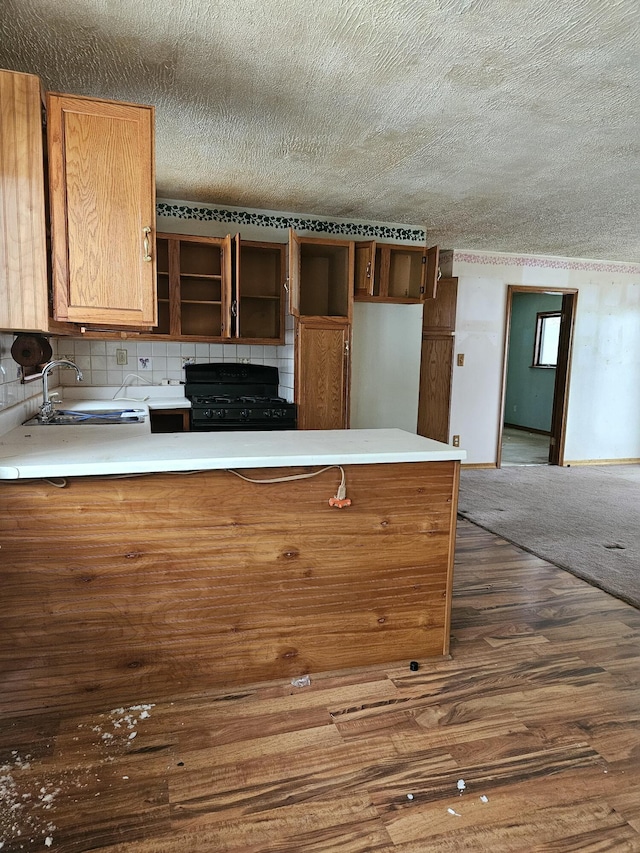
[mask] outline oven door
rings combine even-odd
[[[223,423],[201,422],[192,422],[191,427],[191,431],[262,431],[285,430],[296,430],[296,423],[283,420],[281,421],[270,421],[263,423],[253,421],[253,422],[236,423],[229,421]]]
[[[295,410],[286,412],[280,417],[265,417],[254,412],[249,416],[242,416],[239,411],[225,410],[223,415],[220,409],[213,409],[209,406],[205,407],[195,406],[190,410],[190,431],[249,431],[272,430],[289,430],[296,429],[296,423]]]

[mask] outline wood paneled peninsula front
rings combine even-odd
[[[0,662],[5,710],[18,713],[75,706],[99,707],[194,694],[211,688],[235,686],[392,662],[428,661],[448,654],[454,541],[459,467],[465,451],[399,430],[376,430],[150,434],[135,426],[22,426],[0,437],[0,541],[2,560]],[[350,507],[333,506],[343,476]]]

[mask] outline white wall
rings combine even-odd
[[[422,306],[366,303],[354,303],[353,313],[351,405],[351,428],[399,428],[415,433],[417,425],[422,319]]]
[[[621,460],[640,460],[640,265],[596,261],[455,251],[453,273],[459,280],[455,351],[465,355],[464,367],[454,367],[451,432],[461,435],[461,446],[467,450],[467,464],[495,464],[497,455],[504,349],[506,298],[508,285],[576,288],[578,292],[568,408],[565,462]]]

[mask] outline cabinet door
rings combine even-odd
[[[458,278],[448,278],[439,280],[435,297],[425,301],[423,311],[423,330],[417,428],[419,434],[448,444],[453,367],[454,339]]]
[[[239,340],[271,344],[284,342],[284,317],[283,282],[285,258],[285,244],[243,241],[238,233],[235,238],[235,297],[233,302],[235,318],[235,337]]]
[[[375,265],[376,255],[376,243],[373,241],[366,241],[355,243],[355,280],[354,299],[359,299],[374,296]]]
[[[453,333],[455,329],[457,302],[457,292],[458,278],[442,278],[438,283],[435,298],[425,300],[423,312],[423,333]]]
[[[149,107],[63,95],[49,94],[47,98],[53,263],[54,317],[58,319],[90,324],[140,327],[156,325],[155,270],[155,193],[153,139],[154,109]]]
[[[454,339],[453,335],[431,335],[423,337],[421,356],[418,419],[417,430],[418,434],[447,444],[449,440],[449,428]]]
[[[221,283],[222,305],[222,317],[223,321],[221,331],[223,338],[230,338],[232,334],[232,316],[231,318],[233,281],[232,274],[232,240],[231,235],[228,235],[222,239],[221,248],[222,281]]]
[[[290,314],[297,318],[300,314],[300,240],[293,229],[289,229],[288,267],[287,284],[289,292],[289,310]]]
[[[32,75],[0,70],[0,217],[0,329],[19,331],[48,331],[47,273],[41,89],[39,79]]]
[[[424,300],[433,298],[436,296],[438,281],[440,276],[439,257],[439,247],[435,246],[428,249],[426,254],[425,277],[422,289],[422,297]]]
[[[319,317],[300,319],[297,324],[296,337],[296,401],[298,408],[298,429],[348,429],[350,366],[350,345],[351,325],[345,321]]]

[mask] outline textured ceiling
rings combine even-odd
[[[157,183],[159,197],[426,226],[429,241],[449,248],[484,249],[640,261],[639,173],[640,161],[640,4],[635,0],[302,0],[3,0],[0,27],[0,66],[39,74],[49,89],[156,105]]]

